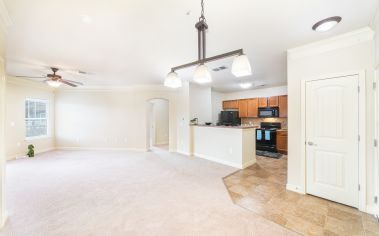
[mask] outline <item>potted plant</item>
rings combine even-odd
[[[29,146],[28,144],[28,149],[27,156],[30,158],[34,157],[34,145],[30,144]]]

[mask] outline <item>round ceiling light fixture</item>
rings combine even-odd
[[[334,16],[322,20],[313,25],[312,29],[315,31],[320,32],[325,32],[330,30],[336,26],[340,21],[341,23],[342,17],[338,16]]]

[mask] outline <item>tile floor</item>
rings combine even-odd
[[[248,210],[250,210],[276,223],[301,234],[306,235],[379,235],[379,224],[374,217],[350,207],[309,195],[302,195],[286,190],[287,168],[287,157],[276,159],[257,156],[257,163],[246,169],[238,171],[224,178],[224,182],[234,203]]]

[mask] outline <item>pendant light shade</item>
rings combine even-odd
[[[177,88],[182,87],[182,82],[177,73],[175,72],[170,72],[166,77],[165,81],[164,82],[164,86],[172,88]]]
[[[58,81],[54,80],[47,80],[46,83],[50,86],[56,88],[58,88],[62,83]]]
[[[207,66],[203,64],[200,64],[196,69],[194,75],[194,80],[196,83],[203,84],[212,82],[212,78]]]
[[[252,74],[250,63],[248,58],[246,55],[242,54],[234,59],[232,66],[232,74],[236,76],[237,77],[241,77],[248,76]]]

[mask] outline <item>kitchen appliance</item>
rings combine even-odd
[[[221,111],[220,116],[220,125],[235,126],[241,125],[241,120],[239,117],[239,112],[237,111]]]
[[[277,129],[281,129],[281,123],[277,122],[261,122],[261,128],[257,128],[256,131],[256,149],[258,150],[274,152],[277,152],[276,141],[276,133]]]
[[[262,118],[279,117],[279,107],[267,107],[263,108],[258,108],[258,117]]]

